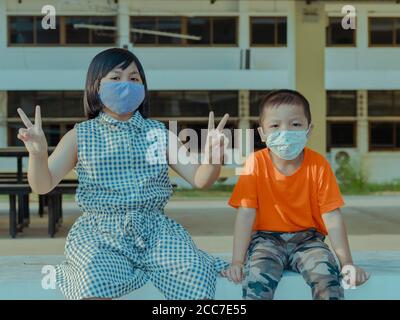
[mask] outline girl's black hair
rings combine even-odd
[[[100,112],[104,106],[101,101],[98,92],[101,79],[107,75],[112,69],[121,64],[121,68],[125,69],[133,62],[134,62],[138,70],[145,89],[145,97],[138,110],[145,119],[148,113],[148,92],[145,74],[142,66],[138,58],[133,53],[128,50],[120,48],[110,48],[98,53],[92,60],[89,66],[86,79],[84,98],[84,108],[86,117],[89,119],[95,118]]]

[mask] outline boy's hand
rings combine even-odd
[[[221,272],[224,277],[229,278],[227,279],[237,284],[243,281],[243,264],[241,263],[232,263],[230,267],[228,269],[224,270]]]
[[[348,285],[353,286],[351,285],[359,286],[363,284],[370,278],[370,274],[368,273],[360,267],[357,266],[352,264],[347,264],[342,267],[342,271],[341,272],[344,278],[344,280]],[[351,278],[354,274],[355,275],[355,279],[351,279]],[[352,272],[351,268],[355,268]]]
[[[222,131],[224,128],[229,117],[226,113],[216,128],[215,127],[214,118],[214,114],[212,110],[209,115],[208,130],[205,148],[205,160],[207,164],[222,164],[224,153],[225,143],[227,138]]]

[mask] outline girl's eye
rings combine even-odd
[[[279,126],[276,124],[269,126],[272,128],[277,128]]]
[[[299,127],[297,126],[302,126],[302,124],[298,123],[294,123],[293,125]]]
[[[135,78],[131,78],[132,81],[139,81],[139,79]]]
[[[119,77],[115,76],[115,77],[110,78],[113,80],[119,80]]]

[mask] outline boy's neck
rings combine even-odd
[[[301,165],[304,159],[304,148],[302,151],[296,158],[291,160],[287,160],[283,159],[276,155],[268,148],[269,155],[273,164],[280,172],[284,174],[289,175],[298,169]]]

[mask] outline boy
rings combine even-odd
[[[341,267],[354,268],[355,274],[355,285],[362,285],[370,276],[362,269],[353,265],[344,222],[340,210],[344,203],[334,175],[327,160],[317,152],[305,147],[306,141],[312,130],[309,102],[300,93],[290,90],[280,90],[269,93],[262,101],[260,107],[260,121],[259,134],[268,147],[254,153],[247,159],[243,174],[240,176],[228,204],[238,209],[235,225],[233,254],[231,266],[224,272],[225,276],[236,283],[243,282],[243,299],[272,299],[276,288],[284,270],[287,269],[300,273],[311,288],[313,299],[344,299],[344,294],[341,285],[341,272],[332,253],[324,242],[325,236],[329,234],[330,241]]]

